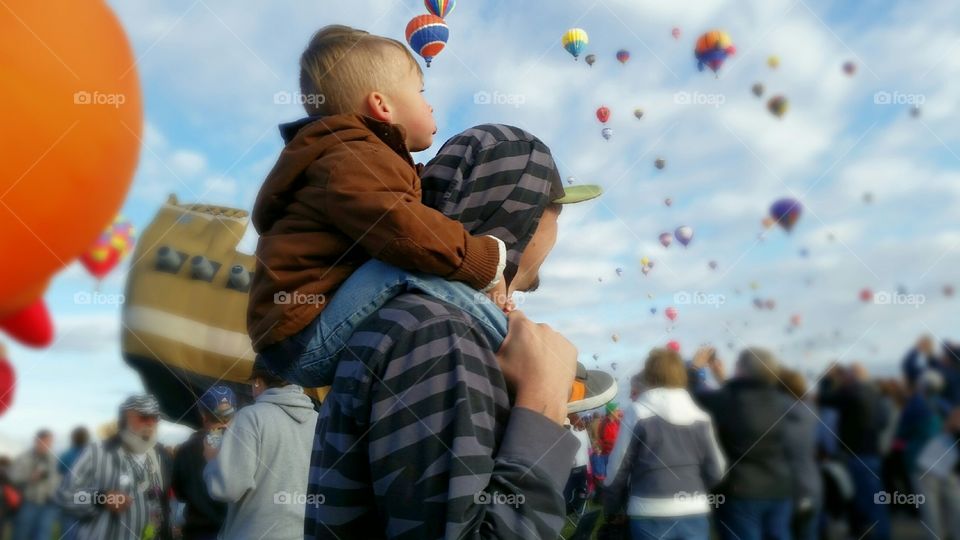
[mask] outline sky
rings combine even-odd
[[[729,365],[744,345],[769,346],[787,364],[814,378],[831,362],[863,361],[875,374],[895,374],[901,357],[921,333],[960,340],[960,299],[944,296],[944,285],[960,286],[955,269],[960,262],[960,128],[957,124],[960,60],[960,4],[945,1],[691,0],[660,2],[627,0],[461,1],[446,19],[452,33],[447,47],[424,72],[426,94],[440,126],[433,147],[414,156],[425,163],[446,139],[471,125],[490,122],[514,124],[541,138],[551,149],[563,177],[575,184],[599,183],[606,191],[600,199],[564,209],[557,245],[543,268],[541,290],[515,299],[533,319],[551,324],[575,343],[585,364],[614,372],[624,388],[651,348],[676,339],[687,356],[702,344],[714,344]],[[145,132],[137,173],[122,212],[142,231],[171,192],[181,200],[250,209],[263,179],[282,147],[276,125],[303,115],[297,104],[278,103],[277,94],[297,92],[298,57],[312,33],[328,23],[346,24],[401,40],[407,20],[426,11],[417,0],[232,2],[210,0],[110,1],[131,41],[144,94]],[[46,296],[58,329],[54,346],[36,352],[4,340],[19,377],[16,405],[0,421],[0,448],[25,444],[40,425],[54,428],[62,444],[73,425],[94,427],[113,418],[120,400],[143,387],[120,357],[119,324],[125,268],[120,268],[99,285],[100,304],[80,301],[97,283],[76,263],[58,274]],[[717,75],[698,71],[692,50],[698,35],[714,27],[728,31],[737,48]],[[805,211],[791,234],[760,225],[772,201],[784,197],[798,198]],[[599,58],[592,67],[563,51],[559,37],[570,27],[584,28],[591,37],[585,53]],[[695,230],[691,245],[662,248],[657,237],[684,224]],[[773,94],[787,97],[790,110],[779,120],[767,111],[766,100]],[[600,105],[610,108],[611,140],[604,140],[595,112]],[[251,226],[240,247],[251,252],[257,240]],[[165,424],[164,437],[174,441],[186,432]],[[773,310],[754,309],[754,298],[774,300]],[[869,287],[879,300],[863,303],[857,295]],[[668,305],[680,311],[673,324],[663,316]],[[614,56],[621,47],[632,54],[622,66]],[[652,259],[655,267],[644,277],[639,260]],[[757,81],[766,88],[760,100],[750,90]],[[840,68],[849,60],[857,66],[852,77]],[[771,54],[781,60],[777,70],[766,65]],[[663,171],[653,167],[657,157],[667,161]],[[913,103],[921,104],[918,118],[909,113]]]

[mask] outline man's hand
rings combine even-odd
[[[495,304],[506,313],[513,311],[515,307],[512,301],[512,296],[508,294],[505,279],[501,277],[500,282],[495,286],[484,294]]]
[[[699,369],[707,366],[711,358],[715,356],[715,349],[708,346],[701,346],[694,355],[692,362],[692,367]]]
[[[571,342],[545,324],[538,324],[531,321],[520,311],[513,311],[509,316],[508,334],[497,354],[498,361],[506,381],[516,392],[515,406],[527,408],[542,414],[562,426],[567,414],[566,406],[575,376],[577,351]]]
[[[204,459],[208,462],[216,458],[219,452],[219,448],[211,446],[207,441],[205,436],[203,439],[203,455]]]
[[[106,493],[106,503],[103,505],[111,512],[117,514],[121,513],[131,506],[133,499],[127,493],[119,491],[110,491]]]

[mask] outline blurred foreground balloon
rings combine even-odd
[[[780,66],[780,61],[779,57],[775,55],[772,55],[768,57],[767,62],[768,67],[772,69],[776,69]]]

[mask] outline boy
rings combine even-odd
[[[335,358],[352,331],[368,314],[404,289],[416,288],[468,308],[488,333],[501,341],[506,332],[507,295],[503,273],[507,263],[505,242],[491,236],[470,236],[460,223],[421,203],[419,167],[409,153],[429,148],[436,130],[431,108],[423,97],[422,71],[410,52],[399,42],[342,26],[327,26],[315,34],[301,58],[300,83],[308,118],[280,127],[287,145],[262,187],[251,216],[258,233],[257,266],[250,292],[248,327],[255,349],[278,376],[305,386],[329,385],[335,369]],[[576,382],[572,397],[581,407],[587,405],[594,386]],[[487,294],[496,305],[468,293],[472,289]]]

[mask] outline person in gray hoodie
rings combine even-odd
[[[725,459],[720,450],[710,416],[696,405],[687,390],[688,378],[684,363],[676,352],[664,349],[655,349],[650,352],[641,375],[641,381],[645,389],[627,410],[609,461],[604,502],[605,514],[614,522],[623,522],[624,506],[630,521],[630,536],[635,539],[657,538],[691,540],[709,538],[709,515],[711,508],[724,502],[709,494],[709,490],[720,482],[726,468]]]
[[[238,540],[251,539],[298,540],[303,538],[305,507],[310,504],[322,504],[323,500],[315,501],[307,493],[310,456],[317,416],[313,403],[300,386],[288,384],[272,374],[258,357],[254,364],[251,379],[255,403],[239,410],[232,423],[223,433],[222,441],[205,445],[205,455],[209,460],[202,474],[211,498],[227,503],[227,516],[219,535],[221,539]]]

